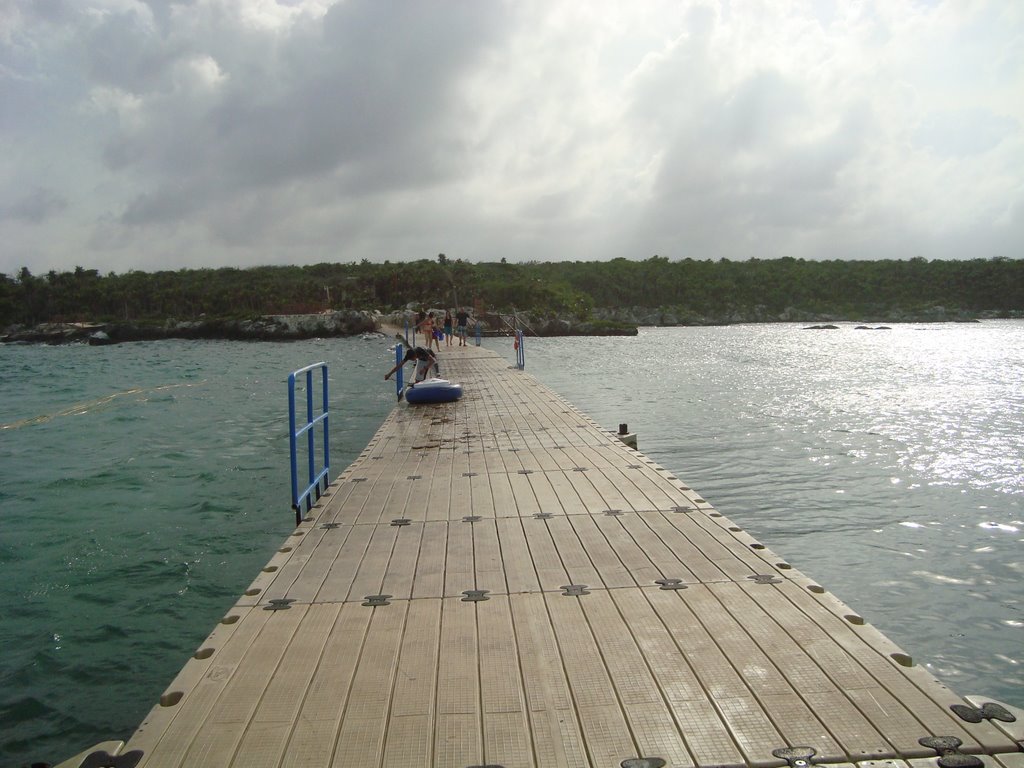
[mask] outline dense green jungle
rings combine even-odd
[[[34,275],[25,267],[16,276],[0,275],[0,327],[55,322],[140,322],[207,317],[241,318],[261,315],[315,313],[330,309],[375,309],[384,312],[407,307],[472,306],[498,312],[517,310],[584,320],[594,317],[597,310],[612,308],[659,308],[670,311],[679,324],[755,314],[760,319],[792,319],[793,312],[850,319],[940,308],[966,315],[1019,316],[1024,307],[1024,259],[935,260],[813,261],[790,258],[739,261],[673,260],[659,256],[638,260],[502,263],[451,260],[441,253],[436,258],[405,262],[324,263],[308,266],[271,266],[99,274],[94,268]]]

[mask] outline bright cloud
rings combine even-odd
[[[104,272],[184,267],[430,258],[440,252],[471,260],[669,258],[967,258],[1024,255],[1024,5],[988,0],[742,0],[637,3],[563,0],[500,0],[385,3],[371,0],[0,0],[0,271],[97,268]]]

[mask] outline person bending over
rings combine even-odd
[[[439,375],[438,359],[432,350],[419,346],[409,348],[402,361],[398,363],[386,374],[384,378],[386,380],[407,362],[412,360],[416,362],[415,376],[414,381],[417,383],[426,379],[431,368]]]

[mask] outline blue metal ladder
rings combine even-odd
[[[288,379],[289,425],[292,505],[295,512],[296,526],[302,522],[304,501],[307,513],[329,485],[329,431],[328,370],[326,362],[318,362],[292,372]],[[299,494],[298,480],[297,440],[304,433],[307,439],[308,486]],[[305,373],[306,424],[296,429],[296,379]],[[313,371],[321,370],[322,388],[322,405],[319,414],[315,416]],[[316,455],[315,427],[322,423],[323,465],[317,468]]]

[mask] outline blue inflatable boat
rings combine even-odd
[[[410,386],[405,390],[404,397],[411,404],[425,404],[451,402],[459,399],[463,393],[462,386],[444,379],[432,378]]]

